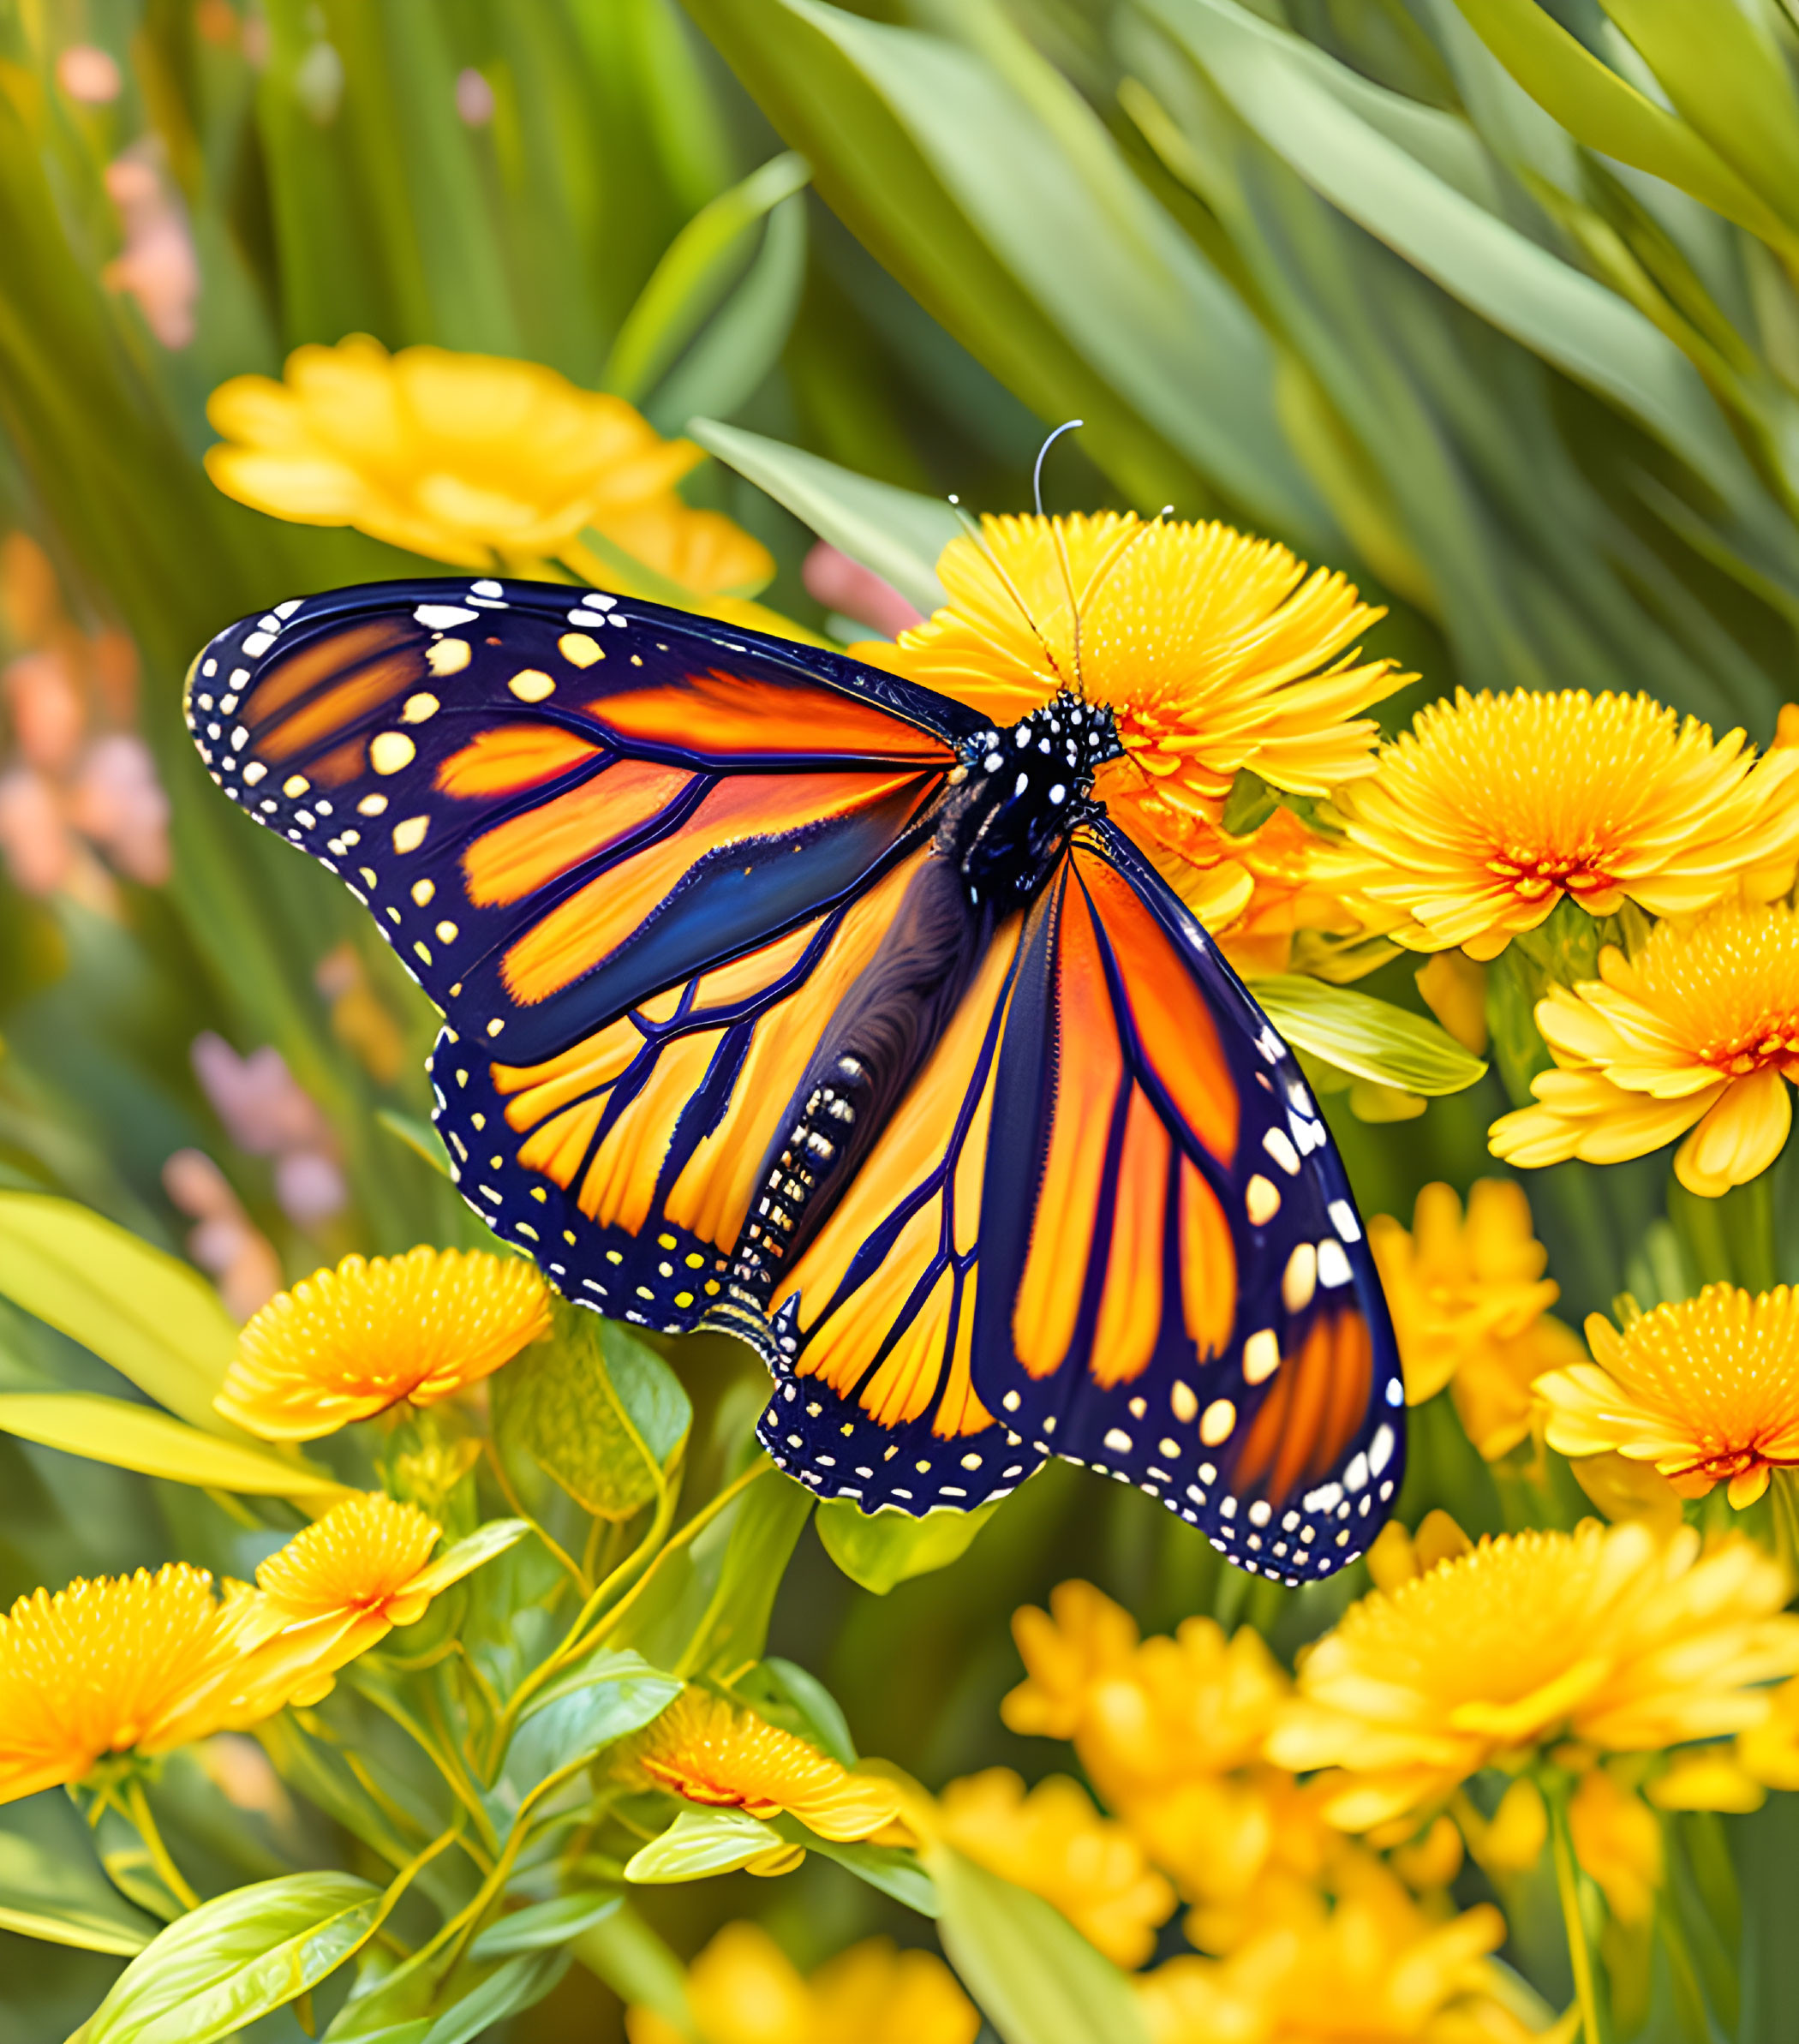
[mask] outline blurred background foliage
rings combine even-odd
[[[329,1258],[475,1239],[478,1227],[397,1131],[427,1105],[420,1061],[434,1020],[342,890],[212,796],[180,724],[178,684],[194,649],[225,620],[300,592],[431,568],[356,534],[281,524],[226,500],[205,477],[206,397],[221,380],[349,333],[525,357],[632,399],[665,433],[698,416],[728,421],[915,493],[1019,508],[1045,425],[1085,419],[1055,457],[1055,503],[1226,517],[1346,571],[1390,610],[1375,642],[1424,677],[1388,715],[1457,685],[1640,688],[1763,744],[1790,687],[1799,606],[1799,119],[1793,18],[1765,0],[0,0],[0,586],[6,702],[0,774],[0,1184],[64,1192],[205,1264],[241,1309]],[[1071,1573],[1097,1581],[1153,1628],[1198,1610],[1256,1617],[1286,1650],[1326,1624],[1360,1575],[1292,1597],[1233,1572],[1150,1501],[1056,1467],[1025,1489],[959,1565],[876,1597],[850,1584],[808,1533],[779,1597],[770,1646],[829,1682],[859,1741],[931,1781],[995,1760],[1040,1772],[1043,1755],[1001,1731],[995,1705],[1017,1673],[1005,1616]],[[1729,1203],[1665,1202],[1659,1158],[1608,1176],[1561,1166],[1529,1186],[1570,1318],[1630,1283],[1646,1304],[1702,1276],[1799,1276],[1791,1175],[1776,1174],[1778,1270],[1736,1271]],[[171,1555],[193,1495],[0,1439],[0,1594]],[[919,1931],[816,1860],[792,1880],[671,1890],[648,1912],[684,1952],[726,1914],[761,1913],[804,1963],[870,1927]],[[1407,1215],[1421,1183],[1490,1172],[1481,1132],[1507,1097],[1496,1076],[1413,1121],[1339,1129],[1364,1207]],[[61,2036],[115,1963],[0,1938],[0,2044]],[[716,461],[683,487],[762,538],[778,566],[763,601],[821,633],[834,624],[802,577],[810,533]],[[1443,1501],[1472,1532],[1503,1523],[1507,1497],[1437,1402],[1419,1415],[1405,1516]],[[128,1389],[39,1324],[1,1310],[0,1383]],[[583,1973],[515,2028],[519,2040],[618,2035],[616,2004]],[[1780,1943],[1754,1920],[1741,2040],[1782,2035]],[[704,1416],[754,1372],[749,1356],[692,1343],[675,1358]],[[1559,2001],[1557,1932],[1523,1919],[1513,1957]],[[226,1879],[260,1872],[264,1813],[211,1838]],[[1746,1865],[1793,1866],[1773,1812],[1732,1825]],[[1403,963],[1370,984],[1422,1012]]]

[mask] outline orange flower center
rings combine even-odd
[[[1709,1066],[1724,1078],[1742,1078],[1772,1065],[1790,1078],[1799,1078],[1799,922],[1785,906],[1759,910],[1730,903],[1685,931],[1671,924],[1659,925],[1628,969],[1629,989],[1662,1020],[1692,1061]]]

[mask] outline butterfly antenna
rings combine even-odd
[[[1071,565],[1065,535],[1059,523],[1052,517],[1049,521],[1071,616],[1072,647],[1075,692],[1084,697],[1085,692],[1081,654],[1081,609],[1074,592]],[[1042,491],[1042,473],[1049,451],[1061,437],[1084,426],[1084,420],[1075,419],[1065,422],[1049,433],[1038,451],[1033,471],[1033,497],[1037,517],[1046,517]]]
[[[1049,640],[1013,581],[974,519],[963,508],[957,495],[952,494],[947,499],[968,535],[995,575],[1041,646],[1051,671],[1061,685],[1067,685]],[[994,650],[1003,653],[1004,648],[995,646]]]

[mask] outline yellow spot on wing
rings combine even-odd
[[[558,649],[563,658],[579,668],[585,668],[605,658],[603,651],[595,640],[585,633],[571,632],[564,634],[558,641]]]
[[[440,678],[453,675],[467,667],[472,657],[472,648],[466,641],[447,638],[433,642],[426,650],[427,662],[432,672]]]
[[[508,688],[518,699],[529,702],[542,702],[553,692],[556,684],[550,676],[540,670],[526,669],[515,675],[508,683]]]
[[[386,731],[377,734],[369,745],[369,760],[374,771],[383,775],[390,775],[400,772],[415,760],[416,748],[410,737],[401,732]]]

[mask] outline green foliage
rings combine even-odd
[[[1003,1501],[998,1501],[966,1514],[940,1510],[917,1519],[894,1511],[864,1515],[846,1499],[822,1504],[816,1521],[821,1542],[842,1572],[863,1587],[882,1596],[905,1580],[947,1567],[961,1557]]]
[[[941,1897],[940,1932],[946,1950],[1005,2044],[1145,2044],[1147,2033],[1127,1976],[1094,1948],[1049,1903],[1005,1881],[947,1846],[929,1849],[924,1856]]]
[[[685,1440],[692,1410],[680,1382],[656,1354],[620,1326],[577,1307],[559,1306],[554,1342],[529,1351],[499,1379],[495,1390],[498,1434],[507,1453],[528,1455],[586,1510],[609,1520],[625,1520],[665,1490],[668,1469]]]
[[[134,1234],[70,1202],[20,1192],[0,1192],[0,1293],[88,1348],[141,1390],[194,1426],[227,1440],[244,1437],[218,1414],[212,1403],[236,1347],[236,1329],[212,1288],[191,1267],[150,1246]]]
[[[1257,1001],[1281,1034],[1295,1047],[1343,1073],[1402,1091],[1429,1097],[1458,1092],[1476,1083],[1486,1070],[1485,1063],[1466,1050],[1436,1023],[1354,990],[1300,975],[1256,977],[1250,984]]]
[[[295,1874],[242,1888],[203,1905],[166,1928],[128,1966],[82,2031],[82,2044],[211,2044],[304,1994],[356,1953],[380,1921],[381,1891],[345,1873]]]
[[[158,1928],[155,1919],[128,1904],[105,1877],[71,1810],[54,1807],[63,1799],[46,1796],[9,1809],[0,1824],[0,1927],[30,1938],[93,1951],[129,1957],[145,1949]]]

